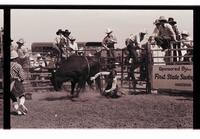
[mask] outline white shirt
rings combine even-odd
[[[70,41],[69,46],[69,47],[73,49],[75,51],[79,50],[78,49],[78,46],[76,42],[73,43],[73,45]]]

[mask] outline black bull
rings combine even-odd
[[[52,72],[52,74],[51,81],[53,85],[55,90],[58,91],[61,89],[63,83],[69,81],[71,82],[71,96],[74,97],[78,97],[79,95],[80,90],[85,87],[86,81],[91,87],[92,82],[90,79],[91,76],[93,76],[100,71],[100,66],[99,57],[97,56],[92,57],[80,56],[72,55],[60,64],[59,68],[58,68]],[[101,88],[100,85],[100,80],[101,79],[97,78],[96,82],[99,90]],[[73,93],[76,92],[76,94]],[[76,91],[75,89],[76,87]]]

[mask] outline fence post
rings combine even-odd
[[[151,45],[148,41],[147,46],[147,51],[148,59],[146,60],[147,64],[147,88],[146,86],[147,90],[147,93],[151,93],[152,85],[152,68],[153,62],[151,49]]]
[[[174,58],[172,57],[173,55],[173,42],[170,42],[170,64],[174,62]]]
[[[124,50],[122,48],[121,53],[122,53],[121,60],[121,87],[123,87],[123,77],[124,71],[123,73],[124,69]]]

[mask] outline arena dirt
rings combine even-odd
[[[120,98],[116,99],[108,99],[102,96],[97,92],[91,90],[87,90],[79,95],[81,97],[72,101],[67,97],[68,93],[63,91],[61,92],[36,92],[32,93],[32,100],[27,100],[26,104],[29,110],[28,114],[24,116],[17,116],[12,113],[12,107],[11,110],[11,128],[134,128],[193,128],[193,98],[190,96],[166,94],[151,94],[139,93],[136,95],[132,95],[126,94]]]

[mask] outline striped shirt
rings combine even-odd
[[[23,81],[25,78],[25,74],[23,69],[21,65],[16,62],[11,62],[10,73],[11,79],[20,79],[18,80]]]

